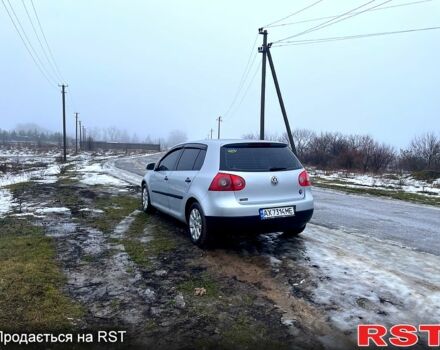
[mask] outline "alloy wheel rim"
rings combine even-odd
[[[198,209],[193,209],[190,214],[189,223],[190,233],[193,240],[196,241],[200,238],[202,230],[202,220],[201,215]]]
[[[143,208],[146,209],[147,209],[148,205],[148,191],[146,187],[144,187],[143,192],[143,197],[142,195],[143,202],[142,200],[143,204]]]

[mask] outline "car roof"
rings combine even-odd
[[[173,148],[181,146],[188,144],[195,144],[214,145],[218,147],[220,147],[227,144],[242,143],[269,143],[286,144],[282,142],[281,142],[266,140],[243,139],[204,139],[206,140],[201,140],[189,141],[182,143],[176,145],[171,148]]]

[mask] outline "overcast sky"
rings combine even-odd
[[[68,114],[69,132],[74,133],[73,112],[78,111],[85,125],[91,128],[117,126],[139,136],[166,137],[171,129],[184,130],[190,139],[206,138],[211,127],[216,130],[216,116],[225,114],[234,97],[256,36],[258,28],[315,2],[315,0],[287,1],[197,1],[33,0],[43,27],[61,72],[69,85]],[[379,140],[401,147],[406,145],[414,134],[432,130],[440,131],[439,65],[440,59],[440,30],[334,42],[314,45],[275,47],[271,50],[276,67],[290,122],[293,128],[307,128],[316,131],[339,131],[345,133],[370,134]],[[19,122],[35,122],[54,131],[61,128],[61,97],[59,91],[49,85],[35,66],[16,33],[4,8],[0,2],[0,128],[11,129]],[[363,14],[296,39],[305,39],[440,26],[440,0]],[[261,75],[259,71],[240,105],[241,95],[222,125],[222,137],[231,138],[258,131]],[[324,0],[315,6],[284,21],[289,22],[317,17],[336,15],[365,3],[367,0]],[[266,130],[270,133],[282,133],[284,127],[272,80],[268,69],[266,112]],[[268,29],[270,42],[295,34],[322,22],[324,20]],[[39,47],[20,0],[10,0],[35,47]],[[255,50],[256,59],[248,77],[249,81],[262,58]],[[383,6],[402,4],[413,0],[393,0]],[[386,1],[378,0],[363,9]],[[31,10],[30,0],[24,0]]]

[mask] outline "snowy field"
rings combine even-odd
[[[328,181],[335,186],[358,188],[375,188],[383,190],[396,191],[419,194],[429,196],[440,195],[440,179],[430,182],[415,179],[409,174],[401,174],[386,173],[381,175],[361,174],[339,171],[325,171],[316,169],[309,171],[313,181],[313,179]]]
[[[21,148],[19,149],[8,149],[0,148],[0,217],[4,216],[13,211],[19,206],[19,198],[13,198],[10,186],[29,182],[44,183],[48,184],[56,182],[61,177],[65,167],[67,173],[73,171],[81,174],[80,182],[87,185],[124,186],[126,183],[117,178],[107,174],[102,167],[101,162],[115,158],[121,157],[121,155],[110,152],[90,153],[85,153],[74,156],[69,155],[67,164],[59,162],[60,153],[55,151],[39,152],[32,149]],[[21,205],[21,212],[14,215],[32,215],[40,217],[44,213],[61,212],[67,208],[44,208],[44,203],[41,208],[29,208],[25,202]]]

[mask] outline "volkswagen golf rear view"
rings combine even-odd
[[[192,242],[202,247],[208,245],[214,234],[218,235],[224,232],[243,232],[264,233],[281,231],[287,234],[294,235],[301,233],[312,216],[314,207],[309,176],[299,161],[286,144],[277,142],[241,140],[207,140],[197,142],[187,143],[176,146],[166,153],[157,164],[152,163],[147,166],[147,172],[142,182],[142,203],[145,213],[157,209],[172,216],[188,225],[189,236]]]

